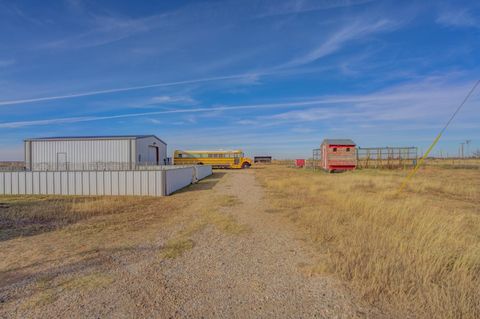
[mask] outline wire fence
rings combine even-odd
[[[26,166],[24,162],[0,162],[0,171],[119,171],[134,170],[138,171],[159,170],[164,170],[168,169],[186,167],[192,165],[158,165],[157,163],[153,163],[144,162],[139,164],[124,162],[100,162],[78,163],[72,163],[68,162],[60,163],[36,163],[31,166],[31,168]]]
[[[359,147],[357,150],[357,167],[360,168],[390,168],[389,169],[415,166],[418,156],[418,147],[385,147],[363,148]]]

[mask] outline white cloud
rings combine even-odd
[[[17,62],[13,59],[7,59],[3,60],[0,60],[0,68],[4,67],[8,67],[13,65]]]
[[[196,103],[195,99],[192,98],[188,96],[170,96],[167,95],[163,96],[157,96],[150,99],[151,104],[194,104]]]
[[[245,119],[246,120],[240,120],[236,121],[236,124],[243,125],[254,125],[258,124],[258,122],[253,120],[249,120]]]
[[[475,18],[471,14],[469,10],[465,8],[457,9],[459,8],[449,8],[448,10],[446,9],[441,12],[436,20],[437,23],[447,26],[460,27],[478,27],[479,25]]]
[[[271,1],[263,1],[267,7],[265,11],[258,16],[261,17],[265,17],[278,15],[295,14],[314,11],[327,10],[337,8],[354,6],[363,4],[374,1],[372,0],[343,0],[339,1],[321,0],[316,0],[312,1],[306,0],[298,0],[283,2],[275,0]]]
[[[298,57],[294,58],[286,63],[279,66],[278,68],[294,67],[310,63],[329,55],[339,50],[349,42],[358,40],[370,35],[377,33],[395,29],[399,24],[391,20],[383,19],[374,22],[370,21],[365,21],[360,19],[349,23],[348,25],[336,31],[325,39],[321,39],[321,44],[317,47],[311,50],[305,54]]]
[[[0,123],[0,128],[12,128],[85,122],[138,117],[149,117],[155,115],[181,115],[182,124],[197,122],[197,118],[194,114],[217,117],[222,116],[225,112],[258,110],[259,109],[270,109],[276,111],[283,109],[294,109],[288,111],[238,120],[234,123],[241,125],[255,125],[261,127],[279,125],[289,123],[305,123],[335,119],[335,125],[341,126],[347,123],[354,123],[358,126],[365,123],[410,121],[417,123],[427,123],[433,121],[443,123],[465,96],[473,83],[456,78],[450,79],[431,77],[423,80],[398,85],[372,93],[352,95],[324,96],[315,98],[292,101],[262,104],[226,105],[203,107],[178,108],[158,111],[100,116],[92,116],[57,118],[26,121],[16,121]],[[479,101],[479,95],[477,91],[469,102]],[[478,118],[480,113],[471,111],[471,118]],[[171,100],[163,97],[159,100]]]
[[[298,110],[292,110],[271,115],[254,117],[246,120],[257,122],[263,127],[296,123],[323,122],[323,124],[335,123],[336,126],[341,127],[355,123],[360,129],[366,122],[369,126],[373,123],[397,123],[401,126],[412,123],[424,123],[434,121],[440,124],[444,123],[463,99],[474,83],[468,81],[455,79],[451,82],[445,79],[432,77],[422,80],[398,85],[372,93],[365,94],[329,96],[311,99],[317,103]],[[477,91],[466,106],[471,105],[480,99],[480,95]],[[480,112],[471,112],[471,118],[480,118]],[[334,118],[334,122],[329,121]]]
[[[231,80],[242,79],[251,79],[253,75],[249,73],[243,74],[201,78],[171,82],[158,83],[139,86],[135,86],[100,90],[95,90],[86,92],[44,97],[23,99],[0,101],[0,106],[7,105],[13,105],[30,103],[35,102],[69,99],[81,97],[91,96],[139,90],[161,87],[167,87],[181,85],[194,84],[207,82]]]
[[[147,122],[158,125],[161,124],[163,124],[163,122],[157,119],[147,119]]]
[[[306,127],[295,127],[291,129],[292,132],[297,133],[301,133],[303,134],[308,133],[312,133],[316,131],[315,129]]]

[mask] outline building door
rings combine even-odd
[[[153,165],[159,165],[160,160],[159,155],[159,148],[158,146],[150,145],[149,148],[149,154],[148,158],[149,162],[148,164]]]
[[[57,157],[56,170],[62,171],[66,171],[67,169],[67,154],[63,152],[59,152],[58,154],[57,152]]]

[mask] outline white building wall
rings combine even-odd
[[[149,196],[163,196],[168,195],[197,181],[211,174],[212,170],[210,165],[195,167],[164,167],[153,170],[137,170],[85,171],[36,171],[0,172],[0,195],[71,195],[94,196],[119,196],[126,195]]]
[[[145,137],[143,138],[138,138],[136,141],[136,160],[135,162],[139,165],[145,164],[146,165],[156,165],[156,147],[158,147],[159,155],[159,161],[158,165],[165,165],[167,156],[167,146],[160,140],[154,137]]]
[[[130,139],[102,139],[93,140],[47,140],[31,141],[31,151],[30,156],[32,169],[40,169],[41,166],[47,164],[51,165],[56,164],[61,167],[52,169],[64,169],[64,161],[70,165],[94,163],[98,162],[113,163],[130,163]]]

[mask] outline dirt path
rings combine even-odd
[[[20,307],[6,317],[51,317],[55,316],[128,318],[133,317],[186,318],[326,318],[378,317],[377,315],[360,306],[348,292],[333,279],[325,276],[309,276],[305,268],[315,262],[315,253],[301,238],[292,224],[277,215],[268,213],[268,205],[264,199],[263,188],[256,182],[253,170],[230,171],[222,176],[219,181],[193,204],[189,213],[182,217],[168,231],[160,230],[156,243],[108,254],[93,273],[108,274],[109,281],[101,276],[93,289],[76,284],[72,290],[62,286],[55,300],[27,310]],[[215,200],[220,200],[221,206],[214,204]],[[171,258],[165,258],[167,252]]]
[[[222,182],[217,184],[213,191],[220,193],[238,197],[240,204],[222,209],[223,213],[232,215],[241,224],[248,225],[249,233],[233,236],[227,236],[211,228],[195,237],[198,246],[183,258],[177,260],[168,275],[172,283],[169,292],[173,294],[181,301],[178,309],[181,315],[188,317],[269,318],[277,317],[290,318],[349,318],[363,316],[367,313],[353,304],[350,296],[329,278],[315,276],[310,278],[303,270],[304,266],[313,262],[313,254],[297,236],[294,230],[277,216],[265,212],[268,207],[263,198],[263,190],[256,181],[252,171],[234,171],[227,174]]]

